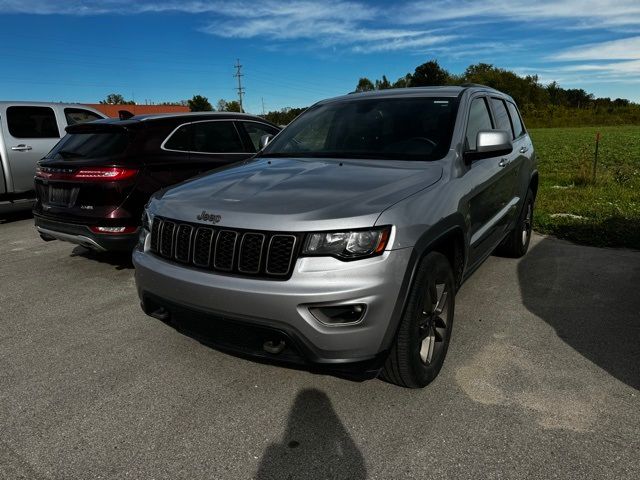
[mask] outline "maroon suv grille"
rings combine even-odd
[[[242,275],[276,279],[287,279],[290,275],[296,260],[299,243],[297,235],[268,232],[257,232],[188,224],[156,217],[153,221],[150,246],[151,251],[167,259],[193,265],[205,269]]]

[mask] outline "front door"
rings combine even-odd
[[[0,114],[8,161],[13,188],[13,192],[17,193],[30,191],[34,189],[34,179],[36,163],[47,154],[60,138],[60,132],[53,108],[42,106],[17,105],[6,107]]]

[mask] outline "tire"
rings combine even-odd
[[[526,196],[515,228],[510,232],[497,249],[497,253],[502,256],[514,258],[519,258],[525,255],[528,249],[530,242],[532,229],[534,202],[534,195],[531,189],[529,189]]]
[[[410,291],[406,308],[388,357],[380,375],[383,380],[408,388],[423,388],[436,378],[442,366],[447,352],[453,324],[455,301],[455,280],[451,264],[445,256],[437,252],[431,252],[422,259],[416,273],[415,279]]]

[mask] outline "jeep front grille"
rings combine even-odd
[[[289,277],[294,266],[300,242],[297,234],[273,232],[261,232],[197,225],[156,217],[153,222],[151,232],[150,251],[166,259],[222,273],[233,273],[246,276],[280,279],[285,279]]]

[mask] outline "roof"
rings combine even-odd
[[[122,110],[128,111],[134,115],[170,113],[189,112],[189,107],[181,105],[147,105],[125,104],[84,104],[95,109],[110,117],[115,118],[119,117],[119,112]]]
[[[245,113],[233,112],[216,112],[212,111],[208,112],[193,112],[187,111],[185,112],[149,114],[143,115],[137,115],[131,118],[142,121],[143,121],[167,118],[172,117],[205,117],[234,118],[259,119],[264,122],[265,120],[255,115]]]
[[[49,102],[33,101],[0,101],[0,105],[4,105],[11,106],[9,105],[24,106],[56,106],[69,107],[82,108],[88,106],[93,107],[93,105],[82,104],[78,103]]]
[[[117,118],[108,118],[86,123],[77,124],[67,127],[67,131],[89,129],[96,127],[96,125],[102,125],[106,128],[118,128],[141,127],[148,122],[172,119],[177,118],[187,122],[207,119],[212,117],[222,119],[238,119],[257,120],[272,125],[272,123],[255,115],[233,112],[179,112],[177,113],[172,113],[152,115],[137,115],[124,120]]]
[[[343,101],[362,98],[397,97],[439,96],[450,97],[457,97],[463,92],[468,90],[477,91],[489,91],[507,96],[507,95],[492,88],[483,85],[473,84],[464,84],[459,86],[430,86],[422,87],[394,88],[361,92],[354,92],[318,102],[319,104]]]

